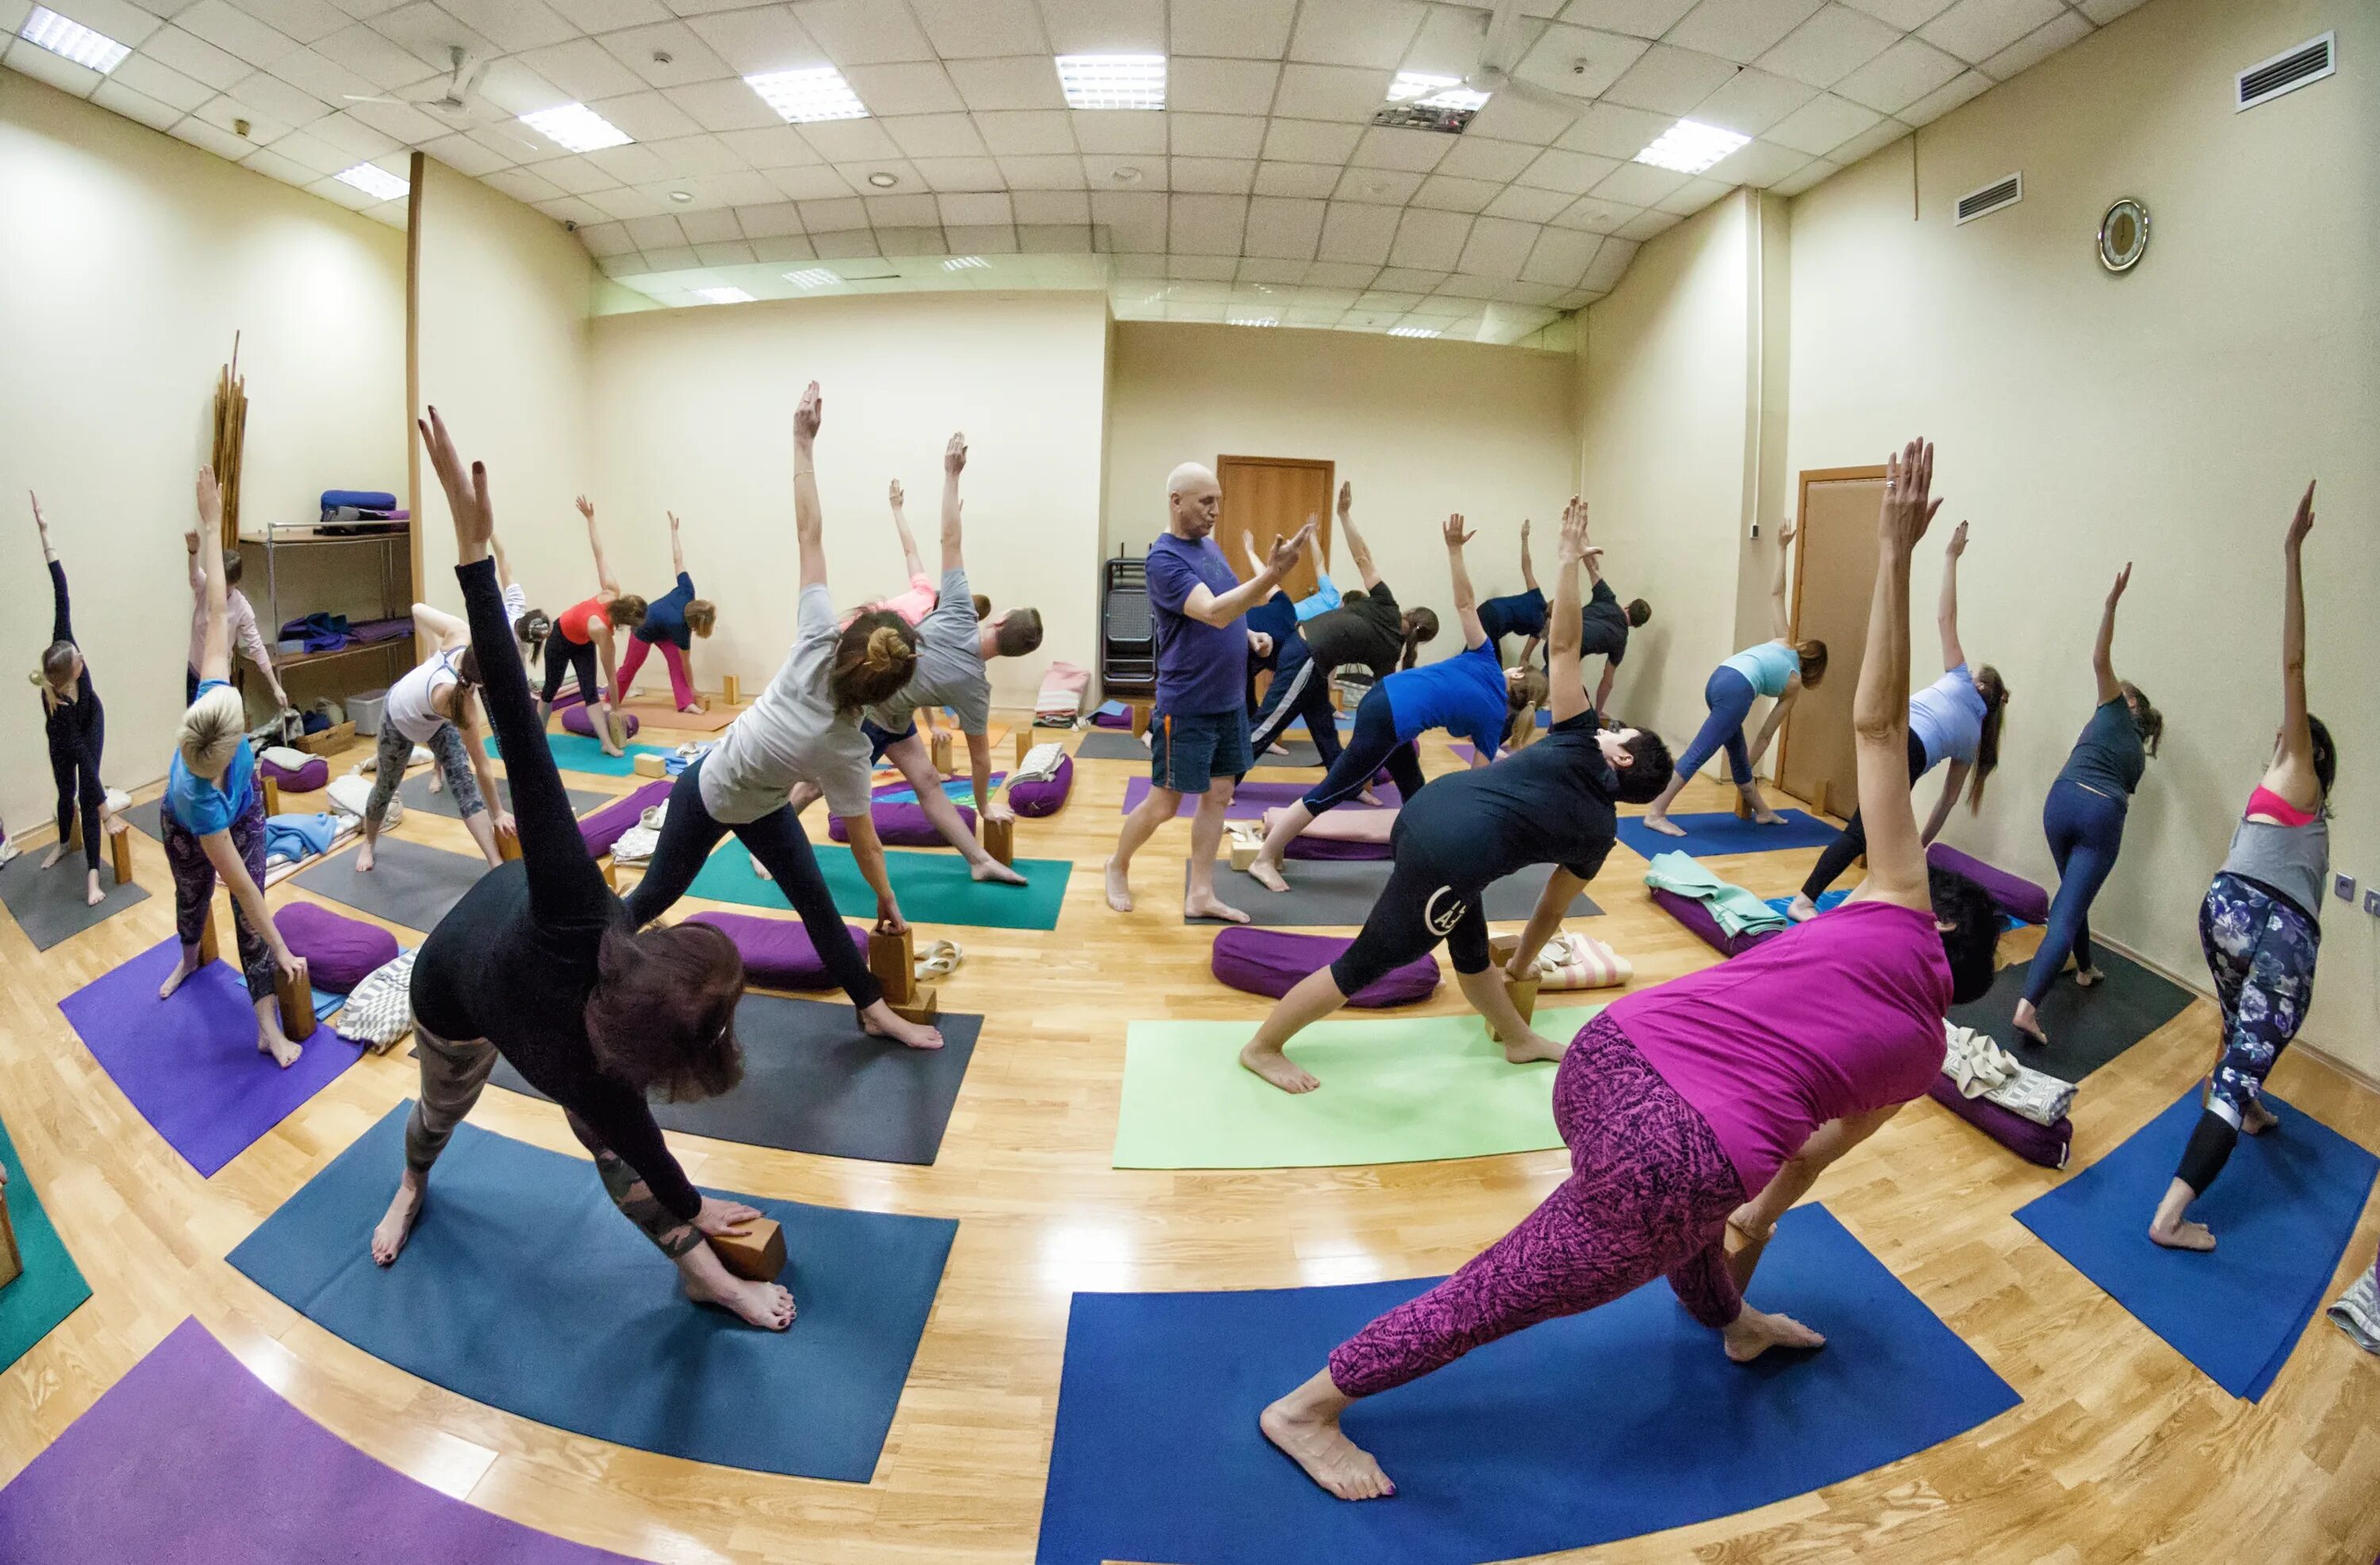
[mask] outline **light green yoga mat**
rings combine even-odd
[[[1417,1018],[1347,1016],[1311,1026],[1288,1047],[1292,1058],[1322,1080],[1322,1087],[1304,1095],[1284,1094],[1239,1066],[1235,1057],[1256,1028],[1253,1022],[1136,1022],[1130,1025],[1114,1163],[1118,1168],[1189,1169],[1318,1167],[1422,1161],[1554,1148],[1562,1145],[1549,1110],[1554,1064],[1511,1065],[1476,1014]],[[1572,1038],[1601,1006],[1539,1011],[1536,1025],[1548,1038]]]
[[[6,1130],[0,1124],[0,1162],[6,1170],[6,1201],[19,1249],[24,1273],[0,1291],[0,1369],[13,1365],[91,1295],[90,1288],[56,1232],[38,1199]]]
[[[903,914],[911,922],[1047,930],[1056,926],[1073,866],[1066,860],[1016,859],[1014,866],[1031,881],[1025,887],[977,882],[970,877],[965,860],[954,853],[886,851],[887,871]],[[747,848],[732,836],[712,855],[688,888],[686,895],[782,910],[788,904],[775,883],[754,874]],[[877,902],[848,847],[817,843],[812,845],[838,910],[847,917],[873,920]]]
[[[627,744],[625,757],[607,756],[594,737],[566,734],[548,734],[548,740],[555,764],[561,770],[598,775],[619,776],[632,774],[634,758],[640,754],[674,755],[674,748],[634,743]],[[488,756],[502,759],[501,748],[492,734],[482,740]]]

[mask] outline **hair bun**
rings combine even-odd
[[[899,630],[888,625],[876,627],[869,635],[866,651],[866,664],[871,672],[893,670],[913,656],[908,644]]]

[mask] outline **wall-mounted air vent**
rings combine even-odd
[[[2013,173],[1961,197],[1956,204],[1956,223],[1961,224],[2017,203],[2022,197],[2022,173]]]
[[[2335,34],[2326,33],[2240,72],[2236,79],[2236,112],[2250,109],[2336,73]]]

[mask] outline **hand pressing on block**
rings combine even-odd
[[[748,1205],[705,1195],[693,1223],[706,1242],[691,1254],[706,1259],[686,1269],[683,1290],[695,1302],[716,1304],[765,1328],[782,1330],[793,1324],[796,1308],[791,1292],[774,1280],[786,1263],[782,1228]]]
[[[708,1244],[732,1274],[747,1281],[772,1282],[783,1273],[788,1260],[782,1227],[775,1219],[758,1216],[728,1232],[705,1236]]]

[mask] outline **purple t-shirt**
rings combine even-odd
[[[1900,1104],[1924,1094],[1946,1058],[1944,1019],[1951,997],[1951,975],[1932,915],[1878,900],[1848,903],[1714,966],[1627,996],[1609,1006],[1609,1014],[1673,1089],[1705,1118],[1738,1171],[1747,1196],[1757,1194],[1818,1126],[1833,1119]]]
[[[1219,597],[1241,585],[1211,537],[1194,541],[1166,532],[1160,535],[1148,551],[1146,567],[1157,651],[1157,710],[1181,715],[1215,713],[1239,710],[1245,706],[1249,655],[1245,614],[1218,628],[1186,616],[1182,608],[1201,583]]]

